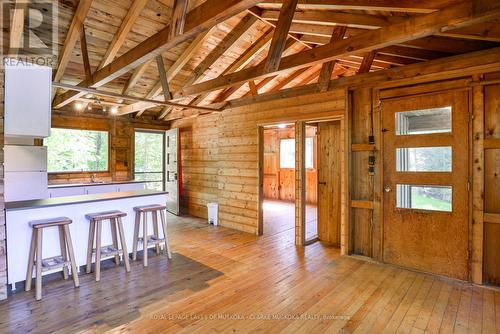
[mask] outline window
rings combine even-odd
[[[452,210],[452,186],[425,186],[417,185],[397,184],[396,194],[397,198],[397,208],[415,209],[451,212]]]
[[[108,132],[104,131],[83,130],[79,130],[56,128],[52,128],[50,137],[46,139],[44,143],[47,147],[48,155],[48,172],[99,172],[108,170],[109,143],[108,136]]]
[[[282,139],[280,142],[280,168],[284,169],[286,168],[291,169],[295,169],[295,139]],[[305,167],[309,169],[314,168],[314,138],[310,137],[311,138],[306,138],[305,149],[306,147],[305,163]]]
[[[452,172],[452,147],[430,147],[408,148],[396,148],[396,170],[399,172]]]
[[[445,107],[443,108],[439,108],[419,110],[404,112],[395,112],[396,130],[396,135],[417,135],[422,134],[445,133],[451,133],[452,121],[451,117],[452,111],[452,107]]]
[[[139,129],[135,134],[135,180],[144,181],[147,189],[164,190],[164,132],[140,131]]]

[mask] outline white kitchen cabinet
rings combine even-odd
[[[97,185],[89,186],[85,187],[85,193],[88,194],[96,194],[112,192],[116,192],[116,185],[112,184],[104,184],[102,185]]]
[[[45,171],[47,170],[47,147],[41,146],[32,146],[10,145],[6,145],[4,148],[4,159],[5,157],[4,167],[6,172],[22,172]]]
[[[80,195],[84,195],[86,194],[85,189],[86,188],[82,186],[80,187],[73,187],[53,188],[49,188],[49,194],[51,198],[57,197],[76,196]]]
[[[145,189],[145,184],[143,183],[128,183],[124,184],[118,184],[117,187],[116,191],[119,192],[136,190],[140,190]]]
[[[5,136],[43,138],[50,136],[51,118],[52,68],[33,65],[26,65],[12,66],[6,65],[5,70],[5,127],[4,132]]]

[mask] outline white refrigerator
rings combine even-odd
[[[4,160],[5,176],[4,180],[5,202],[40,199],[48,198],[47,152],[47,147],[41,146],[5,145],[4,148]]]

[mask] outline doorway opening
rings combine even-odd
[[[295,134],[295,128],[294,124],[281,124],[263,128],[263,196],[262,202],[263,226],[263,235],[273,235],[293,230],[295,226]]]

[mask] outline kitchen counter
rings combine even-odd
[[[85,215],[91,213],[118,210],[127,214],[123,219],[123,227],[127,246],[131,251],[133,239],[135,216],[134,207],[155,204],[165,204],[167,200],[167,192],[141,189],[120,192],[113,192],[61,197],[38,200],[19,201],[6,203],[6,233],[8,281],[15,289],[15,283],[25,280],[29,249],[31,241],[32,231],[29,225],[29,221],[57,217],[68,217],[73,221],[69,226],[73,243],[77,268],[86,264],[90,223]],[[48,258],[60,255],[60,245],[57,227],[51,227],[43,230],[43,258]],[[104,221],[102,228],[102,245],[112,245],[113,241],[109,221]],[[153,232],[152,218],[148,222],[148,230]],[[159,238],[163,235],[161,228]],[[142,250],[141,242],[138,248]],[[48,274],[52,271],[48,271],[43,274]]]
[[[49,190],[50,189],[63,188],[76,187],[80,187],[84,186],[85,187],[92,186],[113,185],[124,184],[139,183],[143,183],[146,181],[131,180],[133,181],[121,181],[101,182],[77,183],[61,184],[52,184],[48,185]]]
[[[84,203],[98,202],[103,201],[121,199],[135,197],[139,197],[155,195],[163,195],[168,194],[165,192],[143,189],[145,190],[135,190],[131,191],[117,192],[72,196],[51,198],[36,200],[18,201],[5,203],[5,207],[6,211],[23,210],[48,207]]]

